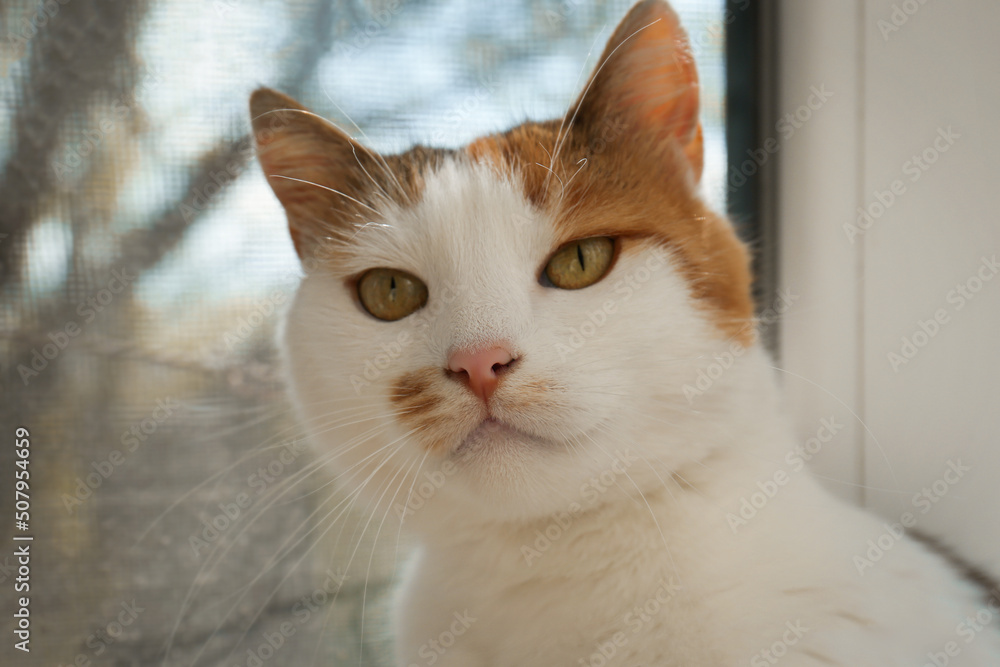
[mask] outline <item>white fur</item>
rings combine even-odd
[[[420,540],[396,608],[398,664],[461,666],[687,665],[813,665],[921,667],[953,641],[961,650],[949,665],[1000,665],[1000,615],[969,644],[957,633],[958,624],[984,606],[977,591],[921,546],[906,537],[861,576],[852,560],[883,532],[882,522],[832,498],[805,471],[794,475],[747,525],[734,532],[727,517],[776,470],[795,443],[769,368],[770,360],[758,345],[746,350],[706,393],[689,402],[681,388],[730,346],[692,295],[668,250],[635,242],[602,281],[583,290],[566,291],[540,285],[536,277],[557,243],[552,223],[530,206],[515,184],[456,159],[429,176],[420,204],[406,211],[386,204],[382,218],[356,231],[340,264],[322,267],[303,281],[283,334],[295,399],[322,455],[332,456],[348,491],[361,488],[376,523],[413,498],[423,504],[404,520]],[[411,436],[386,396],[403,373],[446,365],[449,350],[499,341],[509,341],[520,362],[503,379],[493,399],[494,414],[533,438],[487,434],[456,457],[454,447],[484,417],[481,402],[459,383],[442,376],[435,391],[446,400],[455,425],[451,454],[430,454]],[[342,278],[379,266],[405,270],[425,280],[431,297],[425,310],[396,322],[379,322],[360,309]],[[544,382],[549,390],[526,406],[512,407],[530,382]],[[775,664],[760,653],[785,637],[785,650]],[[642,621],[633,609],[646,603],[658,611]],[[465,612],[476,620],[466,627],[454,617]],[[350,377],[370,382],[355,392]],[[786,624],[809,629],[798,638]],[[455,642],[440,652],[431,641]],[[448,475],[440,471],[446,460],[456,468]]]

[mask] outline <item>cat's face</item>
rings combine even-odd
[[[749,344],[751,308],[746,253],[727,222],[708,210],[696,194],[702,154],[696,76],[684,36],[671,9],[658,1],[638,4],[615,32],[591,82],[563,121],[526,124],[452,152],[418,147],[400,156],[378,156],[274,91],[259,90],[250,102],[263,168],[288,213],[293,239],[308,273],[289,312],[283,337],[292,389],[308,432],[349,489],[364,486],[373,502],[399,509],[416,493],[439,514],[476,513],[502,518],[546,515],[581,501],[581,486],[596,478],[623,488],[662,484],[662,475],[706,456],[704,445],[688,437],[701,414],[682,392],[706,360],[733,344]]]

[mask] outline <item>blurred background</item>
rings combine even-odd
[[[0,665],[389,665],[388,593],[407,552],[405,536],[384,533],[362,508],[350,508],[301,438],[285,400],[273,342],[276,324],[301,275],[281,211],[253,159],[246,106],[249,92],[263,84],[289,93],[382,152],[402,150],[416,142],[452,146],[523,121],[560,116],[577,94],[630,0],[551,0],[475,3],[468,0],[133,0],[6,0],[0,4],[0,587]],[[700,70],[706,146],[704,196],[729,213],[755,252],[762,328],[811,468],[833,492],[892,521],[915,512],[919,531],[936,536],[973,563],[999,575],[1000,375],[1000,225],[996,210],[996,156],[1000,154],[999,3],[977,0],[930,3],[913,0],[686,0],[673,2],[689,32]],[[15,536],[32,535],[31,654],[13,650]],[[14,522],[15,427],[31,431],[30,525],[23,531]],[[965,471],[956,484],[942,482],[955,464]]]
[[[4,619],[0,663],[40,665],[388,665],[392,640],[386,628],[387,589],[406,552],[405,538],[379,533],[360,507],[342,513],[343,500],[301,440],[283,396],[273,345],[275,325],[301,274],[282,213],[256,165],[248,136],[247,95],[262,84],[287,92],[384,152],[400,151],[416,142],[452,146],[523,121],[561,116],[577,94],[630,0],[477,3],[466,0],[247,0],[99,2],[95,0],[8,0],[0,5],[0,346],[2,396],[0,601]],[[726,81],[723,1],[674,1],[691,35],[700,70],[707,153],[704,193],[719,208],[726,207]],[[32,652],[12,650],[13,526],[14,427],[31,431]],[[293,634],[280,636],[281,623],[291,623]]]

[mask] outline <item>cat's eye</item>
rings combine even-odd
[[[369,270],[362,275],[357,285],[359,299],[364,309],[379,320],[394,321],[406,317],[425,305],[428,298],[427,286],[418,278],[401,270],[379,268]]]
[[[563,289],[580,289],[598,282],[608,271],[614,255],[614,239],[607,237],[592,237],[571,242],[561,247],[550,259],[545,269],[545,276],[553,286]]]

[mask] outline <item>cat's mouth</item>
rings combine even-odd
[[[484,419],[479,425],[469,432],[454,451],[455,455],[468,454],[481,447],[493,446],[515,442],[526,442],[530,444],[548,444],[547,440],[520,430],[492,416]]]

